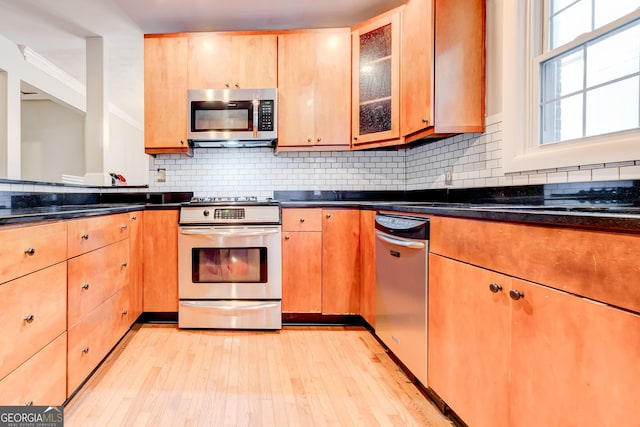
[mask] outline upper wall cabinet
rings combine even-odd
[[[481,0],[409,0],[401,16],[403,21],[401,63],[401,133],[408,142],[423,138],[437,138],[463,132],[484,132],[485,92],[485,2]],[[432,27],[432,31],[424,30]]]
[[[188,52],[188,85],[190,89],[252,88],[272,88],[277,86],[277,36],[273,34],[255,34],[193,33],[188,36],[189,43]]]
[[[399,108],[400,102],[400,39],[401,7],[372,20],[367,21],[352,30],[352,148],[368,148],[373,146],[398,144],[400,135],[399,122],[400,112]]]
[[[314,30],[287,33],[278,36],[278,108],[280,117],[278,133],[278,150],[346,150],[350,149],[351,41],[349,28],[344,29]]]
[[[146,154],[156,154],[188,151],[187,136],[187,63],[188,45],[186,37],[179,36],[175,37],[167,36],[159,37],[145,36],[144,43],[144,87],[145,109],[144,114],[145,150]]]

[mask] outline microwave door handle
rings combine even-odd
[[[259,101],[254,101],[253,104],[253,137],[254,139],[258,137],[258,117],[259,105]]]

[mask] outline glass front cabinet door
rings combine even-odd
[[[356,148],[365,144],[395,140],[399,139],[399,66],[400,30],[400,10],[396,9],[390,13],[368,22],[355,29],[352,34],[353,52],[353,78],[352,145]]]

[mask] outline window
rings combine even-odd
[[[503,76],[505,83],[503,89],[504,167],[507,172],[542,169],[640,159],[640,0],[528,0],[504,3],[503,24],[503,37],[512,39],[503,44]]]

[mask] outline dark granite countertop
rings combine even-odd
[[[0,225],[35,222],[59,219],[68,219],[136,211],[145,209],[145,205],[135,204],[87,204],[85,205],[56,205],[22,208],[6,209],[0,209]]]

